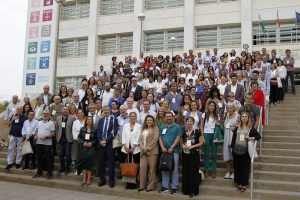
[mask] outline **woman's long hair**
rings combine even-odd
[[[208,104],[208,106],[213,103],[215,106],[215,110],[214,108],[213,115],[215,120],[218,120],[218,117],[216,109],[217,111],[217,105],[215,101],[211,100]],[[205,113],[205,118],[207,121],[208,123],[210,115],[210,112],[209,107]]]
[[[165,116],[165,112],[166,112],[165,108],[161,107],[159,109],[158,107],[157,114],[157,119],[155,120],[158,120],[162,123],[160,124],[165,124],[166,123]],[[160,117],[159,114],[160,111],[164,112],[164,113],[163,117]]]
[[[218,93],[217,96],[219,100],[221,100],[219,88],[218,90],[217,86],[213,85],[210,89],[210,98],[213,99],[214,99],[214,97],[213,93],[216,92]]]
[[[147,118],[150,118],[148,117],[152,118],[153,122],[152,129],[153,129],[157,126],[155,122],[156,122],[154,117],[151,115],[147,115],[144,120],[143,122],[142,131],[148,128],[147,122]]]
[[[246,126],[247,129],[251,129],[251,122],[250,118],[249,113],[244,111],[245,112],[242,112],[240,116],[241,118],[243,114],[246,114],[248,116],[248,120]],[[239,122],[239,125],[238,130],[242,129],[243,127],[243,123],[241,119]]]
[[[90,117],[92,120],[92,127],[94,127],[93,117],[91,116],[87,116],[85,120],[84,127],[87,127],[87,121]]]

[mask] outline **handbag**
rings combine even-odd
[[[119,135],[119,131],[115,137],[114,136],[113,143],[113,148],[121,147],[122,145],[122,140],[120,134]]]
[[[272,78],[270,82],[270,85],[274,85],[272,86],[276,85],[277,86],[278,85],[277,78]]]
[[[28,154],[32,154],[33,152],[30,142],[31,141],[26,140],[25,141],[21,143],[22,150],[22,154],[23,156]]]
[[[173,171],[174,169],[174,157],[172,153],[163,153],[160,158],[159,169],[162,171]]]
[[[249,148],[245,145],[241,144],[235,144],[234,149],[235,150],[233,150],[235,154],[240,155],[245,155],[247,153],[248,149]]]
[[[254,148],[254,142],[255,144],[254,140],[250,140],[248,143],[248,152],[251,159],[252,157],[252,156]],[[257,158],[258,157],[257,152],[255,149],[254,158]]]
[[[282,84],[281,79],[278,75],[277,80],[278,84],[278,88],[282,88]]]
[[[232,141],[233,133],[231,129],[229,129],[229,133],[228,146],[231,146]]]
[[[131,176],[136,177],[136,176],[138,172],[139,164],[135,163],[134,164],[133,155],[132,156],[132,163],[129,163],[129,154],[128,156],[128,163],[121,163],[120,166],[122,176]]]

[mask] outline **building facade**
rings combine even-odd
[[[117,61],[124,61],[125,56],[130,55],[138,57],[140,50],[140,44],[145,56],[152,54],[155,56],[172,54],[172,44],[168,39],[175,37],[176,41],[173,45],[174,55],[180,55],[192,48],[195,54],[200,50],[204,56],[206,49],[218,48],[218,55],[235,49],[238,56],[243,49],[243,44],[248,44],[250,53],[254,50],[260,50],[265,47],[269,53],[273,48],[284,57],[286,49],[290,49],[296,61],[295,67],[300,67],[300,24],[296,22],[295,11],[300,12],[300,0],[294,0],[164,0],[67,0],[61,7],[53,0],[29,0],[24,68],[23,90],[22,95],[41,92],[43,85],[49,84],[52,91],[55,71],[55,56],[57,51],[57,80],[56,87],[63,85],[74,88],[78,87],[82,78],[91,76],[93,70],[99,71],[99,66],[103,65],[106,71],[110,72],[110,64],[112,56],[117,56]],[[146,17],[142,24],[137,17],[140,13],[144,13]],[[259,15],[265,26],[265,33],[259,25]],[[58,22],[59,26],[58,49],[56,49]],[[277,9],[281,25],[277,26]]]

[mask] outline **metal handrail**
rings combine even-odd
[[[256,149],[257,144],[257,140],[255,140],[254,147],[251,160],[251,182],[250,195],[250,199],[253,200],[253,184],[254,176],[253,178],[254,174],[254,161]]]
[[[260,107],[260,119],[259,123],[258,132],[259,132],[261,136],[260,143],[260,152],[259,154],[261,157],[262,153],[262,137],[263,133],[261,132],[263,132],[262,117],[263,107]]]

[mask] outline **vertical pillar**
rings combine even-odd
[[[185,0],[184,13],[184,52],[188,52],[189,49],[194,49],[194,15],[195,1],[193,0]]]
[[[138,19],[138,14],[143,13],[144,9],[143,7],[144,5],[144,0],[134,0],[134,7],[133,24],[133,52],[132,56],[139,57],[140,51],[140,43],[143,42],[143,37],[142,36],[142,41],[140,40],[141,28],[141,23]],[[142,52],[143,50],[143,43],[142,44]],[[145,20],[147,20],[147,15],[146,18]],[[144,22],[143,23],[144,25]]]
[[[90,9],[89,24],[88,43],[88,52],[87,59],[86,76],[89,77],[91,76],[91,72],[94,70],[98,70],[97,66],[95,66],[96,58],[98,54],[98,39],[97,28],[99,13],[100,0],[92,0],[94,1],[90,1]]]
[[[252,1],[246,0],[241,0],[240,5],[241,3],[241,49],[243,45],[244,44],[248,44],[249,46],[248,52],[252,53],[252,48],[253,44],[252,39],[253,39],[252,28]]]

